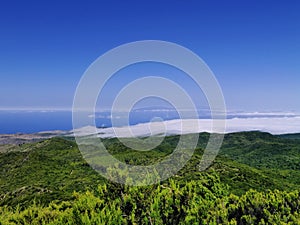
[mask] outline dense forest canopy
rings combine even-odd
[[[300,224],[300,193],[300,140],[294,135],[274,136],[268,133],[256,132],[240,132],[226,135],[223,145],[219,154],[212,165],[205,171],[199,171],[198,165],[204,150],[208,136],[207,132],[199,134],[199,142],[194,154],[187,164],[172,178],[154,185],[137,187],[118,184],[104,179],[84,161],[74,141],[61,138],[54,138],[34,143],[29,143],[21,145],[1,145],[0,152],[0,224]],[[153,163],[171,153],[178,141],[179,136],[171,136],[165,138],[161,145],[151,151],[139,152],[129,149],[116,139],[105,139],[104,142],[109,152],[121,161],[135,165],[145,165]]]

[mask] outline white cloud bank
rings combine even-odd
[[[165,134],[170,135],[205,132],[214,132],[219,133],[223,130],[218,127],[216,129],[212,129],[212,119],[187,119],[183,120],[177,119],[175,120],[171,120],[159,122],[143,123],[127,127],[105,128],[101,128],[87,127],[80,129],[75,132],[76,135],[85,135],[97,133],[99,137],[103,138],[120,137],[130,137],[134,136],[137,137],[153,135],[161,135]],[[257,130],[267,132],[274,134],[296,133],[300,133],[300,116],[295,117],[266,118],[235,118],[226,120],[226,128],[224,132],[226,133]]]

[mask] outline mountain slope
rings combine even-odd
[[[96,190],[98,185],[108,182],[89,166],[83,159],[74,141],[58,138],[54,138],[34,143],[29,143],[18,146],[1,147],[7,149],[0,154],[0,205],[13,205],[20,204],[26,206],[34,199],[39,202],[46,204],[53,200],[67,200],[73,198],[73,191]],[[203,173],[217,173],[223,183],[229,186],[230,192],[240,195],[252,188],[261,191],[269,189],[292,190],[300,188],[300,174],[298,169],[300,160],[299,146],[300,142],[296,140],[287,140],[267,133],[255,132],[240,132],[226,135],[219,155],[209,169],[199,173],[198,166],[209,134],[205,133],[200,134],[198,147],[193,156],[186,166],[179,171],[175,179],[182,182],[200,179]],[[165,138],[161,145],[153,150],[145,152],[130,150],[116,139],[107,139],[103,140],[109,152],[121,161],[131,164],[144,165],[154,162],[171,153],[178,141],[179,136],[171,136]]]

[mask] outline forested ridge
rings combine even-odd
[[[300,224],[300,174],[299,170],[300,160],[300,141],[297,135],[277,136],[260,132],[241,132],[226,135],[220,152],[213,164],[206,171],[199,171],[198,166],[209,134],[203,132],[199,136],[199,143],[192,158],[174,177],[155,185],[136,187],[114,183],[103,178],[84,161],[74,141],[61,138],[54,138],[34,143],[25,144],[18,146],[2,145],[0,149],[0,224]],[[165,138],[161,145],[149,152],[137,152],[129,149],[116,139],[107,139],[103,140],[109,152],[121,161],[131,164],[143,165],[152,163],[170,154],[178,142],[178,136],[171,136]]]

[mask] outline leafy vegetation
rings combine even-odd
[[[185,166],[172,178],[155,185],[138,187],[132,187],[111,182],[104,179],[84,161],[74,141],[60,138],[54,138],[34,143],[29,143],[18,146],[6,145],[1,145],[0,162],[0,224],[300,224],[300,169],[300,139],[283,136],[274,136],[267,133],[257,132],[240,132],[226,135],[222,148],[219,155],[211,166],[205,171],[199,171],[199,165],[209,134],[205,133],[200,134],[198,146],[193,156]],[[109,152],[121,161],[135,165],[147,165],[153,163],[170,154],[178,142],[179,136],[170,136],[165,139],[160,146],[150,151],[143,152],[131,150],[115,139],[107,139],[103,140]]]
[[[166,184],[155,185],[142,187],[135,187],[118,185],[109,183],[99,186],[96,192],[74,193],[74,201],[65,201],[58,203],[53,202],[46,206],[42,206],[34,204],[23,210],[18,208],[4,207],[0,208],[0,214],[1,224],[96,224],[300,224],[300,195],[299,191],[294,191],[289,193],[278,191],[258,192],[254,190],[250,190],[240,197],[228,193],[227,189],[220,181],[217,175],[202,173],[201,179],[180,184],[172,179]]]
[[[15,205],[26,206],[35,199],[39,203],[48,203],[52,200],[61,199],[65,200],[74,198],[72,194],[74,190],[80,191],[84,191],[88,189],[95,189],[103,180],[82,158],[80,153],[77,148],[75,143],[59,138],[53,138],[48,140],[36,143],[26,144],[20,146],[18,151],[10,151],[6,153],[0,154],[0,205]]]

